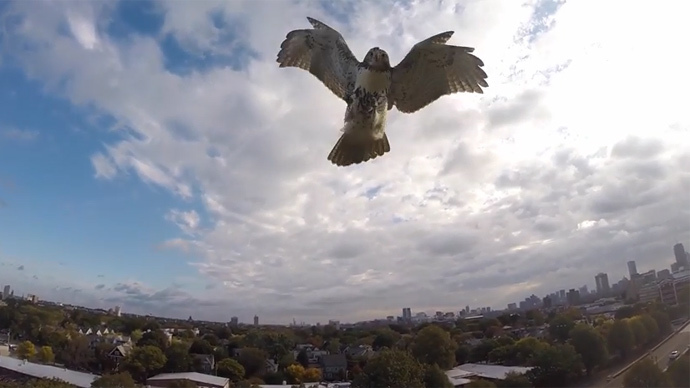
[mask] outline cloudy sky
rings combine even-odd
[[[106,307],[121,305],[125,311],[227,321],[234,314],[247,323],[257,313],[263,322],[356,320],[400,314],[400,309],[456,311],[466,305],[499,308],[530,295],[593,284],[595,273],[605,271],[613,283],[626,274],[626,260],[636,259],[639,271],[670,266],[674,242],[690,243],[690,118],[685,97],[690,59],[675,41],[690,34],[685,2],[508,1],[486,0],[369,2],[283,1],[19,1],[0,4],[0,282],[43,298]],[[274,59],[288,30],[308,27],[308,15],[339,29],[360,60],[370,47],[380,46],[398,63],[413,44],[441,31],[455,30],[451,44],[475,47],[490,78],[485,94],[449,95],[412,116],[391,110],[388,129],[392,152],[371,162],[349,168],[335,168],[325,158],[338,137],[345,106],[309,73],[298,69],[279,69]]]

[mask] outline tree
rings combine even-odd
[[[471,349],[470,347],[464,344],[458,346],[455,352],[455,358],[456,364],[462,365],[461,364],[467,363],[468,360],[470,355]]]
[[[165,355],[161,349],[155,346],[146,345],[148,346],[136,347],[125,357],[123,368],[127,371],[138,381],[144,381],[153,373],[163,368],[166,364],[167,360]]]
[[[130,334],[130,338],[132,342],[136,344],[143,336],[143,332],[139,329],[134,329]]]
[[[686,354],[672,362],[668,367],[666,373],[668,377],[673,384],[674,387],[690,387],[690,355],[686,353]]]
[[[188,350],[188,345],[181,342],[172,343],[165,351],[166,361],[164,368],[166,372],[173,373],[187,372],[191,370],[192,364],[193,362]]]
[[[165,352],[169,344],[168,336],[161,330],[157,329],[149,332],[144,333],[139,341],[135,342],[138,347],[149,346],[154,346],[158,347]]]
[[[89,341],[83,336],[77,336],[70,340],[60,354],[60,359],[67,368],[74,369],[85,369],[95,358],[95,353],[90,348]]]
[[[321,370],[319,368],[315,368],[309,367],[311,368],[306,368],[303,375],[303,381],[306,382],[317,382],[321,380],[322,376]]]
[[[542,312],[538,309],[534,309],[526,312],[525,317],[526,318],[528,322],[528,326],[540,326],[544,324],[545,320],[545,318]]]
[[[640,309],[635,306],[624,306],[615,311],[614,318],[617,320],[625,319],[627,318],[631,318],[636,315],[640,312]]]
[[[488,380],[481,379],[477,379],[472,381],[464,386],[464,387],[469,388],[495,388],[498,386],[492,382]]]
[[[189,349],[189,353],[198,354],[212,354],[214,349],[212,345],[207,341],[203,339],[195,339]]]
[[[641,320],[646,329],[650,339],[655,339],[659,337],[659,328],[657,322],[653,319],[651,315],[647,314],[640,315]]]
[[[595,367],[604,364],[608,359],[608,354],[605,340],[601,334],[592,327],[586,324],[579,324],[574,327],[570,333],[571,343],[580,356],[589,376]]]
[[[266,354],[263,350],[255,348],[243,348],[238,358],[239,363],[244,367],[245,371],[245,375],[248,377],[254,377],[262,375],[264,371],[267,358]]]
[[[457,347],[456,343],[452,341],[448,332],[436,325],[429,325],[418,332],[411,346],[412,355],[421,362],[429,365],[436,364],[443,369],[449,369],[453,367],[455,363],[455,351]]]
[[[219,345],[219,339],[215,334],[211,333],[204,335],[203,338],[205,340],[212,346],[214,346],[214,347]]]
[[[341,345],[341,344],[338,338],[334,338],[330,340],[329,340],[327,346],[326,343],[324,349],[329,352],[329,353],[334,354],[340,353]],[[292,356],[292,355],[293,354],[289,353],[288,354]]]
[[[513,364],[516,357],[516,349],[514,345],[508,345],[506,346],[500,346],[492,350],[488,355],[488,359],[491,363],[500,364]]]
[[[497,382],[497,386],[500,388],[532,388],[533,385],[527,376],[524,374],[514,372],[510,372],[506,374],[504,379]]]
[[[641,346],[645,344],[650,340],[650,336],[643,322],[642,321],[640,316],[636,316],[627,320],[629,324],[632,332],[633,332],[634,342],[636,346]]]
[[[583,366],[580,356],[572,345],[566,344],[559,344],[554,346],[548,346],[538,351],[533,360],[534,368],[527,372],[527,376],[536,387],[561,387],[565,385],[581,375]]]
[[[128,372],[120,372],[122,373],[111,374],[107,374],[100,377],[93,381],[91,385],[92,388],[133,388],[137,386],[136,382]]]
[[[282,370],[293,364],[297,362],[293,354],[288,354],[279,359],[278,366],[279,369]]]
[[[651,313],[651,317],[656,321],[660,335],[666,335],[670,334],[673,330],[669,316],[667,313],[660,311],[656,311]]]
[[[218,375],[224,377],[228,378],[232,381],[235,382],[239,381],[244,378],[245,374],[245,370],[243,366],[237,361],[231,358],[227,358],[222,360],[217,363],[217,371]]]
[[[37,352],[35,347],[33,343],[29,341],[24,341],[17,346],[16,353],[19,358],[24,359],[31,360],[35,357]]]
[[[306,370],[301,364],[294,364],[287,367],[285,371],[288,378],[288,383],[301,383]]]
[[[282,385],[283,381],[286,381],[286,377],[284,373],[279,371],[277,372],[270,372],[265,374],[264,376],[264,380],[267,385]]]
[[[471,349],[469,357],[469,361],[473,363],[487,361],[489,353],[496,348],[500,346],[497,341],[493,339],[486,339],[481,341],[478,345]]]
[[[353,381],[351,386],[354,388],[398,387],[415,388],[424,388],[423,378],[424,372],[421,364],[411,356],[408,352],[392,349],[387,349],[378,353],[370,359],[360,375]]]
[[[42,346],[39,350],[36,356],[37,356],[38,360],[44,363],[53,363],[55,360],[55,356],[51,347],[49,346]]]
[[[441,368],[436,364],[431,365],[424,365],[424,374],[423,381],[425,387],[442,388],[453,388],[454,386],[449,380],[447,376]]]
[[[304,367],[308,367],[309,362],[308,355],[306,349],[301,349],[298,353],[296,359],[297,362]]]
[[[106,342],[100,342],[95,346],[94,353],[94,362],[100,371],[101,369],[102,374],[107,374],[113,371],[117,366],[117,361],[109,356],[111,351],[113,350],[113,344]]]
[[[615,320],[610,329],[607,340],[609,348],[613,351],[618,352],[622,358],[626,358],[627,355],[634,346],[634,335],[627,320]]]
[[[379,332],[375,338],[372,344],[373,349],[377,351],[383,347],[392,348],[397,341],[400,335],[389,329],[384,329]]]
[[[668,387],[672,385],[672,383],[669,379],[654,362],[648,359],[644,359],[633,365],[624,377],[624,387],[629,388],[647,388]]]
[[[557,341],[564,343],[568,340],[570,331],[574,328],[575,324],[573,320],[569,317],[564,314],[560,314],[555,317],[549,324],[549,335]]]

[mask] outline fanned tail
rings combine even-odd
[[[386,134],[380,139],[364,139],[361,137],[347,132],[342,135],[333,148],[328,156],[328,160],[338,166],[348,166],[352,164],[358,164],[383,155],[390,151],[390,145]]]

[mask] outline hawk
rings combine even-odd
[[[320,21],[307,17],[313,28],[289,31],[276,57],[280,67],[297,67],[308,71],[316,77],[337,96],[347,103],[341,136],[328,156],[328,160],[337,166],[347,166],[369,161],[390,151],[390,145],[385,131],[387,113],[394,105],[400,112],[409,113],[418,111],[444,95],[461,92],[483,93],[482,87],[488,87],[482,61],[472,54],[473,48],[444,44],[453,36],[453,31],[444,32],[417,43],[397,66],[391,67],[388,54],[378,47],[370,48],[362,62],[358,61],[339,32]]]

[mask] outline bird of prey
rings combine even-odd
[[[387,53],[378,47],[370,48],[362,62],[358,61],[339,32],[318,20],[307,17],[313,28],[289,31],[276,57],[280,67],[297,67],[308,71],[315,76],[337,96],[347,103],[341,136],[328,156],[328,160],[339,167],[366,162],[390,151],[390,145],[385,131],[387,112],[395,105],[400,112],[411,113],[419,110],[442,96],[458,92],[483,93],[482,87],[488,87],[487,74],[482,70],[483,62],[472,54],[474,48],[446,45],[454,31],[443,32],[417,43],[397,66],[391,67]]]

